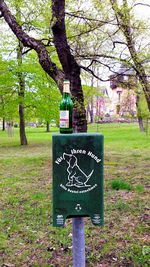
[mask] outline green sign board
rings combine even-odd
[[[64,226],[66,218],[78,217],[81,216],[86,217],[90,217],[93,224],[96,225],[103,225],[103,155],[103,145],[104,141],[103,135],[99,134],[77,133],[79,134],[57,134],[53,135],[53,226],[59,227]]]

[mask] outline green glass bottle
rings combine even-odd
[[[64,134],[68,133],[72,133],[73,131],[73,118],[72,120],[73,114],[73,103],[71,99],[70,92],[70,82],[67,80],[65,80],[63,86],[63,96],[60,105],[60,133],[64,133]]]

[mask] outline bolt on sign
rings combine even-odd
[[[103,135],[99,134],[77,133],[79,134],[54,134],[52,138],[53,142],[53,226],[59,227],[64,226],[66,218],[81,217],[90,217],[93,224],[96,225],[103,225],[104,221],[103,216],[103,153],[104,140]]]

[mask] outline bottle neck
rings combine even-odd
[[[70,94],[70,85],[69,81],[64,81],[63,88],[63,93],[67,93]]]

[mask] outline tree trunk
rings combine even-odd
[[[94,121],[94,110],[93,97],[94,97],[92,92],[91,96],[92,94],[91,99],[91,105],[90,118],[90,122],[93,123]],[[94,78],[92,75],[91,82],[91,90],[93,90],[94,86]],[[94,67],[92,69],[94,72]]]
[[[91,104],[90,118],[90,122],[93,123],[94,121],[94,117],[93,108],[93,104]]]
[[[143,119],[141,115],[141,111],[139,106],[140,98],[140,94],[137,94],[136,98],[136,102],[137,114],[139,126],[139,128],[141,132],[145,132],[144,124],[143,123]]]
[[[54,39],[54,44],[56,48],[58,56],[65,74],[65,78],[70,80],[71,86],[71,92],[73,97],[74,107],[74,121],[75,131],[78,132],[86,132],[87,128],[86,113],[84,105],[84,100],[80,76],[80,68],[76,61],[74,57],[71,53],[70,48],[67,41],[65,23],[65,1],[63,0],[52,0],[52,14],[53,14],[51,26],[52,28]]]
[[[145,130],[143,122],[143,118],[139,116],[138,115],[138,119],[139,127],[141,132],[145,132]]]
[[[2,123],[2,131],[5,131],[5,118],[3,118]]]
[[[19,100],[19,113],[20,123],[19,121],[20,129],[20,144],[23,145],[27,145],[27,141],[25,129],[24,106],[24,99],[25,85],[25,81],[24,76],[21,70],[20,69],[22,65],[22,51],[23,47],[21,42],[19,40],[19,44],[17,49],[17,53],[18,69],[19,69],[18,72],[19,88],[18,92]]]
[[[21,104],[19,104],[19,110],[20,124],[19,122],[20,128],[20,144],[23,145],[27,145],[27,140],[25,131],[25,127],[24,112],[24,106]]]
[[[86,113],[87,122],[89,122],[90,114],[90,106],[91,105],[87,104]]]
[[[46,132],[50,132],[50,124],[47,120],[46,125]]]

